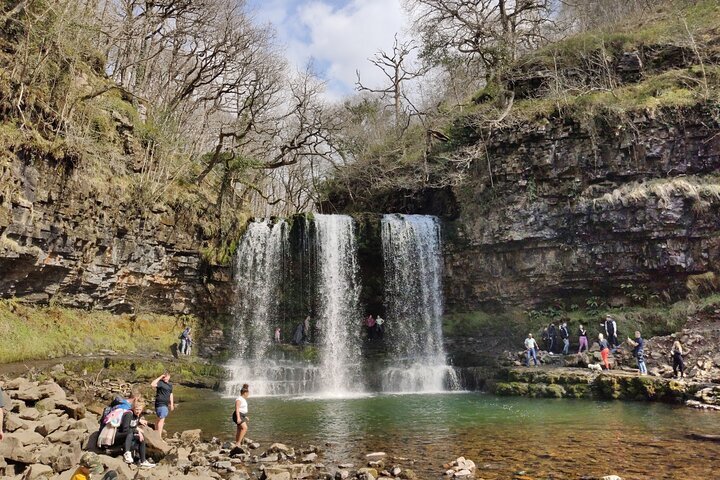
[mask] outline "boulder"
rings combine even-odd
[[[26,470],[23,476],[23,480],[33,480],[47,478],[53,477],[54,473],[53,469],[49,466],[41,464],[31,464]]]
[[[5,432],[13,432],[20,429],[24,428],[26,422],[23,421],[17,413],[10,412],[5,415]]]
[[[93,418],[84,417],[75,423],[73,429],[75,430],[79,430],[87,432],[93,432],[99,430],[100,426],[97,420]]]
[[[72,418],[78,420],[84,418],[86,411],[85,406],[75,401],[67,399],[59,399],[55,401],[56,407],[68,414]]]
[[[292,480],[291,474],[286,470],[279,468],[267,468],[262,472],[261,480]]]
[[[3,457],[7,460],[12,460],[10,461],[26,464],[33,464],[38,462],[37,454],[36,454],[22,444],[20,440],[8,434],[0,444],[0,457]]]
[[[27,387],[16,391],[11,391],[10,394],[11,398],[17,399],[26,402],[36,402],[42,398],[42,393],[38,386],[28,385]]]
[[[62,423],[61,418],[56,415],[52,414],[51,415],[47,415],[42,418],[42,423],[35,428],[35,431],[41,435],[46,436],[55,431],[59,429]]]
[[[302,457],[301,462],[306,463],[314,463],[317,459],[317,454],[313,452],[312,452]]]
[[[53,382],[49,382],[41,385],[38,388],[41,394],[41,398],[43,399],[62,400],[66,399],[66,394],[64,390],[58,384]]]
[[[266,453],[282,453],[286,455],[288,455],[292,453],[290,452],[294,453],[292,449],[284,444],[280,443],[275,443],[270,446]]]
[[[46,437],[49,440],[55,443],[71,444],[76,442],[82,444],[85,440],[88,435],[88,432],[81,430],[77,430],[73,429],[73,430],[64,431],[60,430],[54,432]]]
[[[8,391],[15,390],[19,390],[27,388],[33,385],[29,380],[23,377],[18,377],[5,383],[4,389]]]
[[[112,457],[105,455],[98,455],[101,462],[106,468],[114,470],[118,473],[118,480],[132,480],[135,478],[135,474],[131,468],[125,463],[121,457]]]
[[[180,438],[182,442],[187,443],[195,443],[199,442],[202,434],[202,429],[194,429],[192,430],[188,430],[184,431],[180,434]]]
[[[13,437],[20,441],[23,446],[30,446],[39,444],[43,443],[44,439],[43,436],[33,431],[27,430],[17,430],[11,433],[6,436]]]
[[[40,416],[40,412],[35,408],[25,408],[20,411],[19,415],[21,419],[34,421],[38,419]]]
[[[142,426],[140,429],[145,439],[146,443],[147,450],[151,453],[158,453],[163,456],[167,455],[170,451],[170,447],[162,438],[159,432],[154,431],[148,427]]]

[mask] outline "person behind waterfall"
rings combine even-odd
[[[600,352],[602,360],[606,370],[610,369],[608,358],[610,352],[609,345],[608,341],[604,337],[604,336],[601,332],[598,336],[598,342],[600,346]]]
[[[303,325],[303,342],[305,343],[309,343],[310,341],[310,315],[307,315],[304,320]]]
[[[536,341],[531,333],[529,333],[524,343],[526,350],[526,366],[529,367],[530,365],[530,358],[532,357],[535,366],[538,366],[537,354],[536,353],[539,348]]]
[[[371,340],[374,338],[374,333],[376,322],[375,318],[371,314],[366,318],[365,323],[368,339]]]
[[[563,347],[562,354],[568,356],[570,343],[569,338],[569,331],[567,326],[567,322],[563,322],[560,328],[560,332],[563,343]]]
[[[673,344],[671,351],[671,355],[673,363],[673,376],[679,378],[684,378],[684,361],[683,356],[685,352],[684,352],[680,342],[676,340]],[[680,372],[678,377],[678,371]]]
[[[588,343],[587,332],[583,325],[579,325],[579,345],[578,354],[582,353],[583,351],[583,346],[586,353],[588,350]]]
[[[376,330],[377,338],[381,340],[383,339],[384,335],[384,326],[385,320],[381,317],[378,315],[376,319]]]
[[[633,346],[633,355],[636,357],[637,361],[638,368],[640,375],[647,375],[647,369],[644,358],[644,342],[639,331],[635,331],[635,340],[633,340],[628,337],[627,340],[629,344]]]
[[[280,343],[281,341],[281,331],[280,327],[276,327],[275,329],[274,338],[275,343]]]
[[[242,442],[248,429],[248,422],[249,418],[248,413],[248,404],[247,399],[249,396],[249,384],[243,384],[239,395],[235,401],[235,408],[232,415],[232,420],[237,426],[235,438],[235,442],[238,447],[242,446]]]
[[[156,389],[155,409],[158,420],[154,429],[162,434],[165,421],[170,412],[174,410],[174,405],[173,386],[170,382],[170,374],[166,371],[165,373],[151,382],[151,386]]]

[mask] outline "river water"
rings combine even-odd
[[[347,399],[324,399],[277,397],[250,398],[250,427],[248,436],[266,447],[273,441],[296,446],[317,445],[324,449],[323,462],[332,468],[345,461],[364,467],[364,454],[382,450],[390,456],[410,459],[393,462],[414,470],[421,479],[442,478],[442,464],[462,455],[475,461],[479,468],[476,478],[507,479],[522,471],[533,479],[578,479],[585,476],[619,475],[625,479],[720,479],[720,444],[691,440],[684,437],[687,432],[720,434],[720,413],[699,411],[664,404],[621,402],[595,402],[586,400],[509,398],[476,393],[396,395],[387,394]],[[208,391],[195,391],[179,388],[176,395],[180,405],[165,423],[170,432],[196,428],[222,439],[231,439],[235,430],[230,418],[234,401]]]

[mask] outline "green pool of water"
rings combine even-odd
[[[579,478],[584,475],[618,474],[626,479],[720,478],[720,445],[686,439],[686,432],[720,434],[720,414],[661,404],[514,398],[498,397],[477,393],[426,395],[379,395],[352,399],[268,398],[249,398],[250,416],[248,437],[266,446],[272,442],[283,442],[294,446],[317,445],[325,449],[322,461],[330,466],[347,461],[363,467],[365,453],[384,450],[389,456],[410,459],[393,462],[412,469],[422,478],[441,478],[442,464],[461,455],[474,460],[480,468],[477,476],[483,478],[511,478],[515,472],[524,471],[533,478]],[[165,424],[170,432],[200,427],[206,434],[229,440],[234,436],[234,426],[230,420],[234,402],[233,398],[222,398],[213,392],[178,389],[176,395],[180,405]]]

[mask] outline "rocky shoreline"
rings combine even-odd
[[[557,398],[587,398],[591,399],[656,401],[679,404],[710,410],[720,410],[720,354],[716,351],[720,340],[720,311],[716,310],[712,315],[703,319],[691,318],[684,329],[671,335],[650,338],[645,343],[645,354],[649,375],[639,375],[630,347],[624,344],[610,355],[611,370],[598,370],[601,360],[598,343],[593,344],[587,353],[564,355],[552,354],[545,351],[539,352],[538,357],[541,367],[525,367],[525,352],[506,352],[496,377],[487,383],[488,390],[499,395]],[[676,340],[680,341],[685,351],[685,378],[675,378],[669,356],[672,343]]]
[[[263,449],[259,443],[246,439],[242,447],[214,438],[206,439],[200,429],[180,432],[164,439],[151,430],[144,430],[149,457],[156,462],[156,468],[146,469],[126,464],[117,451],[99,450],[95,447],[102,409],[116,394],[127,395],[134,385],[123,380],[106,380],[98,382],[67,382],[62,365],[58,365],[46,374],[33,373],[3,381],[5,400],[5,438],[0,443],[0,477],[21,480],[51,479],[70,480],[84,451],[95,451],[104,467],[116,471],[120,480],[143,479],[175,479],[179,480],[204,479],[246,480],[252,478],[264,480],[316,479],[411,480],[419,478],[410,467],[412,459],[391,457],[382,452],[367,453],[365,466],[348,462],[330,466],[323,463],[323,447],[311,445],[293,447],[280,443],[273,443]],[[443,466],[438,465],[438,477],[459,478],[471,477],[475,469],[474,463],[462,457]]]

